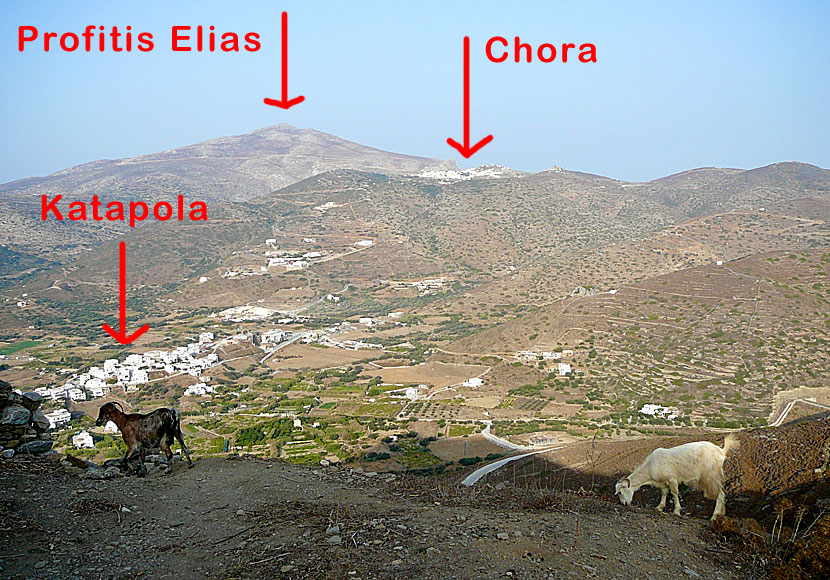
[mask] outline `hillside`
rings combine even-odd
[[[462,339],[445,348],[449,352],[511,354],[521,350],[543,351],[568,350],[574,353],[565,359],[580,372],[575,392],[590,399],[592,405],[613,414],[651,402],[679,408],[694,421],[705,419],[713,426],[724,416],[767,417],[772,411],[772,395],[778,391],[802,385],[823,387],[829,379],[830,360],[825,359],[828,341],[828,276],[830,272],[830,254],[825,250],[804,250],[796,252],[775,252],[759,254],[719,265],[704,265],[621,285],[610,291],[591,292],[564,298],[550,305]]]
[[[653,511],[659,493],[650,487],[638,492],[631,508],[619,505],[612,486],[658,446],[669,447],[701,437],[692,435],[618,441],[580,442],[515,461],[468,487],[459,484],[470,469],[456,468],[439,475],[419,475],[360,464],[305,467],[240,455],[197,459],[194,470],[175,460],[172,476],[151,465],[149,477],[104,478],[52,458],[0,459],[0,486],[17,490],[13,498],[1,503],[0,570],[6,578],[113,578],[136,577],[179,578],[377,578],[381,579],[614,577],[622,579],[731,578],[819,578],[827,565],[826,506],[830,492],[826,480],[830,424],[825,416],[815,416],[778,427],[739,432],[741,445],[724,463],[728,517],[707,523],[714,503],[691,489],[682,490],[683,517]]]
[[[0,463],[0,481],[5,489],[19,489],[12,502],[0,505],[0,522],[7,531],[0,538],[0,570],[5,578],[215,578],[346,579],[543,578],[598,577],[671,579],[691,575],[726,580],[744,577],[716,552],[706,551],[715,545],[704,520],[661,516],[590,498],[562,495],[552,507],[534,507],[509,493],[457,488],[457,483],[440,479],[353,471],[347,467],[311,469],[252,459],[205,459],[189,471],[179,462],[172,477],[156,473],[143,480],[132,477],[101,481],[83,479],[37,463],[28,468]],[[637,542],[630,541],[631,528],[637,529]]]
[[[124,232],[124,227],[106,222],[92,224],[40,222],[40,196],[62,194],[66,200],[77,199],[88,202],[95,193],[104,201],[116,200],[171,201],[180,193],[190,201],[197,199],[212,203],[227,201],[246,201],[316,174],[339,168],[381,172],[389,174],[417,173],[426,168],[453,168],[455,163],[392,153],[357,144],[322,132],[280,124],[241,135],[223,137],[167,151],[125,159],[95,161],[67,169],[48,176],[24,179],[0,185],[0,245],[43,257],[49,256],[60,259],[73,255]]]

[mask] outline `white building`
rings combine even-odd
[[[104,396],[107,389],[107,384],[102,380],[97,378],[93,378],[85,383],[84,387],[89,393],[91,397],[95,398],[99,398]]]
[[[679,415],[678,411],[676,410],[659,405],[653,404],[644,404],[642,408],[639,411],[640,414],[656,417],[662,417],[671,420],[676,419]]]
[[[99,367],[95,366],[90,368],[89,373],[90,376],[97,379],[105,380],[111,376],[111,374],[109,374],[103,369]]]
[[[213,332],[204,332],[199,335],[199,343],[202,344],[208,343],[212,341],[213,341],[215,336]]]
[[[484,382],[482,378],[477,377],[473,377],[463,382],[462,385],[463,387],[476,388],[483,386]]]
[[[71,417],[70,412],[65,409],[61,409],[44,414],[48,421],[50,425],[50,429],[54,429],[70,421]]]
[[[414,401],[418,399],[420,393],[418,388],[414,387],[406,387],[404,394],[405,398],[409,399]]]
[[[280,329],[273,329],[265,331],[260,334],[260,340],[265,343],[277,343],[282,342],[285,338],[286,332]]]
[[[112,421],[108,421],[104,427],[104,432],[107,433],[117,433],[119,430],[116,424]]]
[[[202,383],[198,383],[190,386],[184,391],[184,396],[204,396],[215,391],[215,387]]]
[[[119,361],[116,359],[108,359],[104,361],[104,372],[110,376],[115,375],[120,365]]]
[[[353,245],[360,247],[368,247],[372,246],[374,242],[371,240],[362,240],[357,242]]]
[[[78,388],[71,388],[66,391],[67,396],[74,401],[83,401],[87,398],[85,392]]]
[[[557,360],[561,359],[562,355],[560,352],[550,351],[544,351],[543,350],[542,355],[543,360]]]
[[[75,435],[72,440],[75,447],[79,449],[90,448],[94,448],[94,443],[93,438],[91,434],[84,430]]]
[[[567,363],[560,363],[562,362],[558,363],[558,374],[563,376],[566,375],[570,374],[572,371],[571,365]]]
[[[357,323],[362,324],[368,327],[374,326],[374,322],[372,318],[368,317],[361,317]]]
[[[126,357],[124,365],[138,367],[143,366],[144,362],[144,357],[139,354],[131,354]]]

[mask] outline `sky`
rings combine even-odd
[[[456,161],[464,168],[493,162],[528,172],[556,166],[640,182],[700,166],[749,168],[792,159],[830,168],[830,1],[679,2],[365,2],[95,2],[3,0],[0,11],[0,182],[51,173],[83,162],[151,153],[283,122],[314,129],[380,149]],[[153,32],[153,52],[44,52],[40,40],[18,51],[18,26],[36,26],[40,32],[81,33],[88,24]],[[493,35],[539,44],[592,43],[597,47],[597,63],[564,62],[489,62],[483,48]],[[263,48],[253,53],[173,52],[170,48],[171,27],[201,25],[223,32],[259,33]],[[448,137],[462,140],[462,37],[471,37],[471,141],[493,134],[493,141],[467,161],[445,143]],[[288,97],[303,95],[307,100],[287,111],[264,105],[263,97],[280,97],[280,12],[288,12]]]

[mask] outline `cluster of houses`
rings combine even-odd
[[[201,357],[198,356],[211,347],[214,335],[211,331],[199,334],[199,341],[168,351],[157,350],[139,354],[129,354],[123,363],[116,359],[106,359],[102,367],[94,366],[84,373],[74,374],[62,385],[54,387],[39,387],[36,392],[55,401],[66,400],[81,401],[103,397],[109,394],[114,385],[124,387],[127,392],[137,391],[139,385],[147,383],[152,372],[162,372],[168,375],[185,374],[200,376],[202,371],[218,363],[218,355],[211,353]]]
[[[332,338],[327,335],[323,335],[317,339],[317,342],[322,345],[350,350],[373,349],[384,349],[382,344],[371,343],[362,341],[352,340],[338,341]]]
[[[411,285],[423,295],[428,295],[443,292],[447,283],[447,279],[444,276],[439,278],[419,280],[411,283]]]
[[[521,361],[527,362],[561,360],[563,356],[573,356],[574,350],[550,351],[541,351],[541,352],[526,350],[516,352],[516,358]],[[572,370],[571,364],[567,363],[559,362],[557,369],[559,376],[565,376],[571,374]]]
[[[574,356],[574,350],[550,351],[537,351],[523,350],[517,352],[515,356],[519,360],[527,362],[531,362],[539,360],[549,361],[554,360],[560,360],[564,356]]]
[[[204,396],[215,392],[215,388],[213,386],[203,383],[197,383],[186,388],[183,394],[185,396]]]
[[[679,415],[679,411],[676,409],[670,408],[655,404],[644,404],[639,411],[639,413],[647,416],[663,418],[670,420],[676,419]]]

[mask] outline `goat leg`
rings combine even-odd
[[[194,466],[190,456],[189,450],[185,444],[180,428],[176,428],[175,436],[179,443],[187,459],[188,463],[188,467],[191,468]]]
[[[673,498],[675,506],[674,509],[673,514],[677,516],[681,516],[681,506],[680,502],[678,486],[678,482],[674,480],[670,480],[669,485]]]
[[[147,475],[147,470],[145,465],[145,461],[146,449],[142,446],[139,452],[139,467],[140,465],[139,477],[143,477]]]
[[[656,506],[657,511],[661,512],[664,510],[666,503],[668,491],[669,491],[667,487],[662,487],[661,490],[662,495],[660,503]]]

